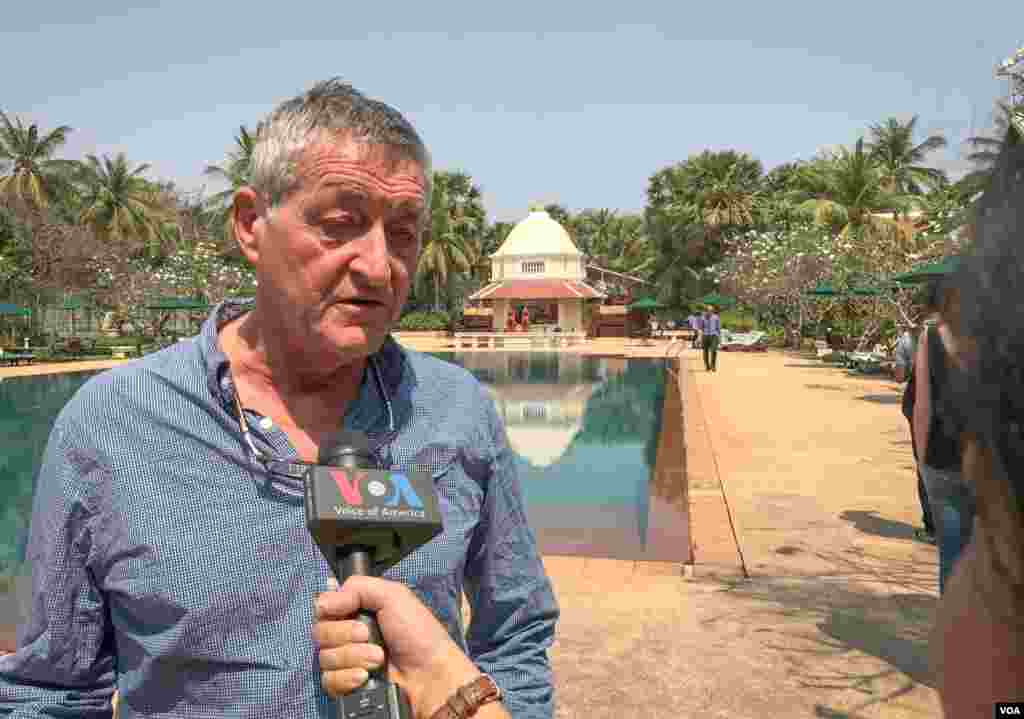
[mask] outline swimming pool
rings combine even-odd
[[[515,451],[528,514],[543,553],[614,558],[683,562],[689,559],[688,522],[683,477],[683,456],[678,399],[662,360],[597,357],[565,353],[468,352],[434,354],[471,371],[490,392],[506,424],[510,445]],[[0,614],[4,614],[14,577],[27,569],[23,567],[36,473],[53,423],[64,404],[96,371],[10,378],[0,382],[0,484],[4,491],[0,529]]]
[[[544,554],[681,562],[689,560],[689,523],[686,511],[681,413],[673,378],[666,372],[664,360],[600,357],[563,353],[470,352],[433,354],[467,369],[489,390],[506,425],[510,445],[515,450],[529,519]]]

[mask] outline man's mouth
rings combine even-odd
[[[340,301],[341,304],[345,304],[370,307],[377,306],[383,306],[384,303],[377,300],[361,298],[348,298]]]

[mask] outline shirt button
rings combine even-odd
[[[273,420],[268,417],[263,417],[259,422],[260,428],[264,430],[270,430],[273,426]]]

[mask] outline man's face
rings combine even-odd
[[[252,226],[253,252],[245,252],[256,269],[262,301],[269,303],[276,321],[284,326],[286,336],[279,338],[290,352],[331,358],[342,363],[368,356],[379,350],[407,299],[421,244],[421,231],[425,197],[423,168],[414,160],[406,160],[389,146],[369,145],[341,136],[334,141],[308,147],[296,166],[298,185],[271,213],[264,213]]]

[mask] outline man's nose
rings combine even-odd
[[[386,234],[382,222],[375,222],[370,227],[365,236],[359,240],[358,252],[350,264],[350,269],[362,276],[367,283],[375,287],[387,287],[390,283],[391,276],[390,257]]]

